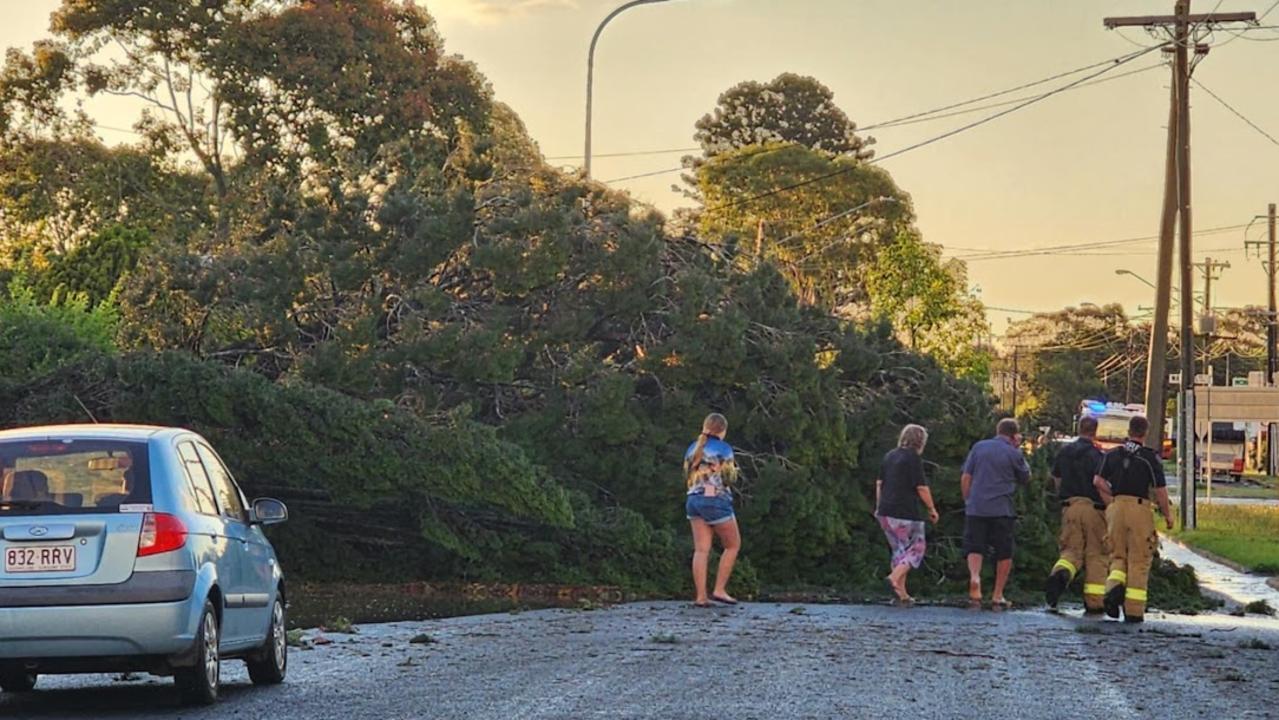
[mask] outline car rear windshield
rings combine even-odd
[[[121,511],[121,506],[151,504],[151,492],[147,443],[101,439],[49,439],[45,440],[0,442],[0,514],[71,514]]]

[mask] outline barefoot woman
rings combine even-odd
[[[926,507],[929,521],[936,524],[938,516],[925,475],[921,457],[928,438],[927,431],[921,426],[912,424],[904,427],[900,434],[898,448],[888,453],[882,463],[880,477],[876,483],[876,516],[890,545],[892,570],[886,579],[901,605],[910,605],[914,600],[907,592],[906,577],[910,570],[920,566],[926,549],[924,518],[919,506],[921,502]]]
[[[727,592],[727,586],[740,546],[740,536],[734,512],[731,487],[737,474],[732,448],[724,441],[728,425],[725,416],[716,413],[705,417],[701,434],[686,452],[684,466],[687,486],[686,517],[690,521],[694,543],[692,571],[695,588],[695,606],[708,608],[710,600],[731,605],[737,602]],[[722,548],[713,592],[707,597],[707,580],[709,555],[715,535],[719,537]]]

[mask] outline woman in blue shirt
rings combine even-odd
[[[684,466],[687,487],[686,502],[686,516],[691,525],[694,543],[692,570],[695,588],[695,607],[710,607],[709,599],[732,606],[738,603],[726,590],[740,546],[740,535],[733,508],[731,487],[738,475],[732,449],[724,440],[728,425],[724,415],[713,413],[704,420],[701,436],[686,451]],[[715,536],[719,537],[722,548],[714,590],[708,597],[706,585],[710,550]]]

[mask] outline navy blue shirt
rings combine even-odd
[[[1017,484],[1025,484],[1029,482],[1030,468],[1023,454],[1008,439],[999,436],[980,441],[973,446],[964,464],[962,472],[973,477],[966,505],[966,515],[978,517],[1015,517],[1015,512],[1012,499]]]

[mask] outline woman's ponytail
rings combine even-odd
[[[692,488],[695,483],[697,472],[702,462],[706,445],[712,435],[721,437],[727,432],[728,426],[727,419],[719,413],[712,413],[706,417],[703,423],[702,431],[695,445],[692,453],[685,467],[687,488]]]
[[[694,448],[691,456],[686,465],[686,482],[688,489],[694,485],[697,471],[701,464],[704,454],[705,447],[710,436],[704,431],[699,437]]]

